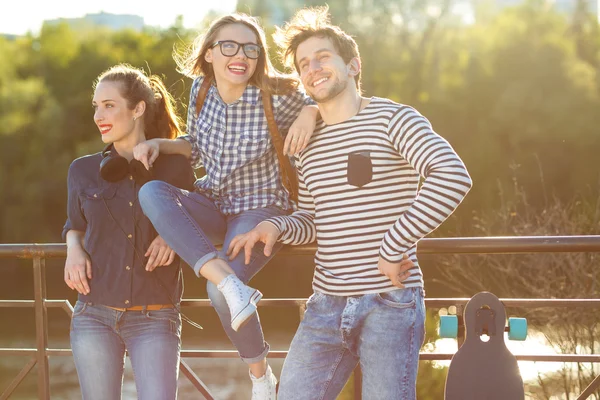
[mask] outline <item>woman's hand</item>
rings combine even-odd
[[[64,279],[69,288],[83,295],[89,294],[90,290],[88,280],[92,278],[91,260],[82,246],[78,245],[68,247],[65,267],[64,272]]]
[[[306,147],[315,129],[318,112],[318,106],[305,106],[301,111],[296,119],[290,127],[286,136],[284,144],[283,153],[291,156],[297,154]]]
[[[153,271],[156,267],[169,265],[173,262],[175,257],[175,253],[167,244],[161,236],[157,236],[152,242],[144,256],[149,257],[146,267],[145,266],[146,271]]]
[[[150,170],[154,161],[155,161],[159,154],[160,150],[159,141],[156,139],[152,139],[145,141],[138,144],[133,148],[133,157],[137,160],[141,162],[145,166],[147,170]]]

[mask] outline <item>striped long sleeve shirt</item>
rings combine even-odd
[[[379,257],[391,262],[400,262],[405,252],[415,265],[405,282],[406,287],[423,286],[423,276],[416,257],[416,245],[419,240],[433,231],[453,213],[471,187],[472,182],[463,162],[446,140],[433,131],[430,122],[413,108],[386,99],[374,97],[369,104],[357,115],[341,123],[330,125],[319,122],[309,144],[296,161],[299,175],[299,208],[294,214],[268,219],[281,231],[278,240],[286,244],[300,245],[317,241],[313,289],[327,294],[345,296],[391,291],[396,289],[388,278],[380,273],[377,268]]]

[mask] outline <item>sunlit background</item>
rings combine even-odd
[[[465,161],[475,185],[457,212],[432,235],[438,237],[487,236],[598,235],[600,230],[600,169],[597,162],[600,151],[600,7],[598,0],[332,0],[328,2],[333,20],[357,39],[363,60],[362,82],[365,95],[386,97],[416,107],[431,121],[437,132],[447,139]],[[92,121],[91,86],[98,73],[119,62],[127,62],[163,77],[185,114],[191,81],[177,73],[172,57],[173,46],[186,44],[219,15],[237,10],[258,16],[269,35],[303,5],[321,5],[325,2],[306,0],[136,1],[15,1],[0,12],[0,243],[59,243],[66,207],[66,173],[72,159],[101,150],[102,143]],[[600,283],[595,254],[570,254],[421,256],[428,297],[466,297],[487,289],[504,298],[598,298]],[[509,315],[529,318],[532,333],[525,343],[508,343],[514,354],[598,353],[600,312],[589,309],[508,310]],[[598,365],[520,362],[529,399],[561,400],[575,398],[599,372]],[[252,281],[268,297],[307,297],[311,294],[312,256],[277,257]],[[245,365],[239,360],[190,359],[189,363],[220,400],[249,398],[250,383]],[[232,349],[212,309],[191,309],[184,311],[206,328],[202,332],[184,324],[184,348]],[[0,347],[36,347],[33,311],[0,309]],[[0,263],[0,299],[32,299],[31,261],[4,259]],[[298,323],[297,310],[263,308],[261,314],[266,337],[274,350],[286,349]],[[72,399],[80,397],[73,362],[69,357],[50,357],[52,399]],[[419,400],[441,400],[448,362],[421,362],[418,389]],[[48,260],[48,298],[76,300],[62,280],[63,260]],[[425,352],[455,352],[456,341],[437,337],[438,309],[428,313]],[[68,347],[69,320],[61,310],[49,310],[50,348]],[[28,361],[21,357],[0,358],[0,394]],[[206,298],[205,281],[194,278],[187,268],[185,298]],[[36,398],[36,374],[30,374],[11,398]],[[130,367],[126,374],[124,399],[136,398]],[[183,376],[180,380],[180,398],[192,398],[194,390]],[[277,375],[281,370],[281,360],[271,361]],[[271,58],[281,67],[275,51],[271,49]],[[589,398],[600,400],[600,391]]]

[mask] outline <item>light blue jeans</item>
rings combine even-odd
[[[177,398],[177,383],[179,368],[181,341],[181,320],[179,312],[175,309],[165,309],[154,311],[118,311],[105,306],[77,301],[71,322],[70,340],[83,400],[120,400],[121,396],[125,355],[125,350],[129,355],[134,374],[138,400],[173,400]]]
[[[254,247],[249,265],[245,264],[243,251],[231,262],[225,254],[231,241],[236,235],[250,231],[259,223],[270,217],[287,214],[276,206],[245,211],[234,215],[223,215],[211,200],[201,194],[180,189],[162,181],[150,181],[139,190],[139,198],[143,211],[153,224],[156,230],[172,249],[199,275],[200,268],[207,262],[218,257],[227,261],[240,280],[246,283],[266,264],[281,247],[281,243],[275,244],[271,256],[265,257],[263,252],[264,246],[259,243]],[[226,333],[244,361],[248,363],[255,363],[264,359],[269,351],[269,346],[265,341],[258,314],[254,314],[236,333],[231,327],[231,316],[225,299],[215,285],[208,281],[207,292],[212,304],[216,310]],[[222,244],[222,250],[217,250],[215,245]]]
[[[363,376],[362,399],[367,400],[416,400],[416,382],[419,352],[424,339],[425,308],[422,288],[408,288],[377,294],[345,297],[327,295],[316,291],[309,299],[305,315],[291,344],[281,375],[278,400],[335,400],[359,362]]]

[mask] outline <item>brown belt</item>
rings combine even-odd
[[[149,311],[154,311],[163,309],[168,308],[173,308],[173,304],[151,304],[153,305],[139,306],[134,306],[127,308],[122,308],[106,306],[109,308],[119,311],[142,311],[145,309]]]

